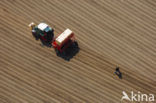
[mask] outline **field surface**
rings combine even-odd
[[[156,94],[156,0],[0,0],[0,103],[121,103],[122,91],[125,91],[128,95],[132,90],[136,93],[139,91],[144,94]],[[75,33],[80,49],[78,53],[74,57],[67,61],[57,56],[53,48],[42,47],[40,41],[36,41],[33,37],[28,26],[30,22],[34,22],[37,24],[41,22],[45,22],[55,29],[55,35],[63,32],[66,28],[70,28]],[[122,73],[123,79],[120,79],[114,74],[116,66],[119,66]],[[132,103],[126,100],[125,99],[122,103]],[[150,103],[156,103],[156,99],[155,102],[147,102]]]

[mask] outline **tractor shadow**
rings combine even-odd
[[[51,42],[48,42],[48,43],[41,40],[40,39],[41,43],[41,46],[44,47],[44,46],[49,48],[53,47],[52,46]]]
[[[71,61],[69,60],[71,59],[78,53],[80,49],[78,45],[76,46],[72,45],[70,46],[66,49],[65,53],[61,53],[60,55],[60,53],[56,55],[62,58],[67,61]]]
[[[42,47],[45,46],[51,48],[52,47],[52,43],[51,45],[53,38],[54,34],[50,35],[49,34],[46,38],[46,41],[45,41],[40,38],[41,37],[34,34],[32,34],[34,38],[38,41],[39,39],[41,41],[41,45]]]

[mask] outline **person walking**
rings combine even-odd
[[[120,71],[119,67],[116,67],[116,71],[114,72],[121,80],[122,78],[122,73]]]

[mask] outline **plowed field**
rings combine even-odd
[[[122,91],[124,91],[130,95],[130,91],[134,91],[136,94],[139,91],[144,94],[156,94],[156,0],[0,0],[0,103],[121,103]],[[69,62],[57,56],[53,48],[42,47],[40,41],[36,41],[33,37],[28,26],[30,22],[35,22],[37,24],[43,21],[55,29],[55,35],[62,32],[67,28],[69,28],[75,33],[80,49],[80,50]],[[119,66],[123,77],[121,80],[114,74],[116,66]],[[122,103],[132,103],[124,99]]]

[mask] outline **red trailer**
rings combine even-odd
[[[56,37],[52,43],[52,45],[54,48],[57,54],[62,53],[64,53],[66,49],[67,48],[71,45],[73,45],[77,46],[77,42],[76,42],[74,33],[69,29],[66,29],[65,31]]]

